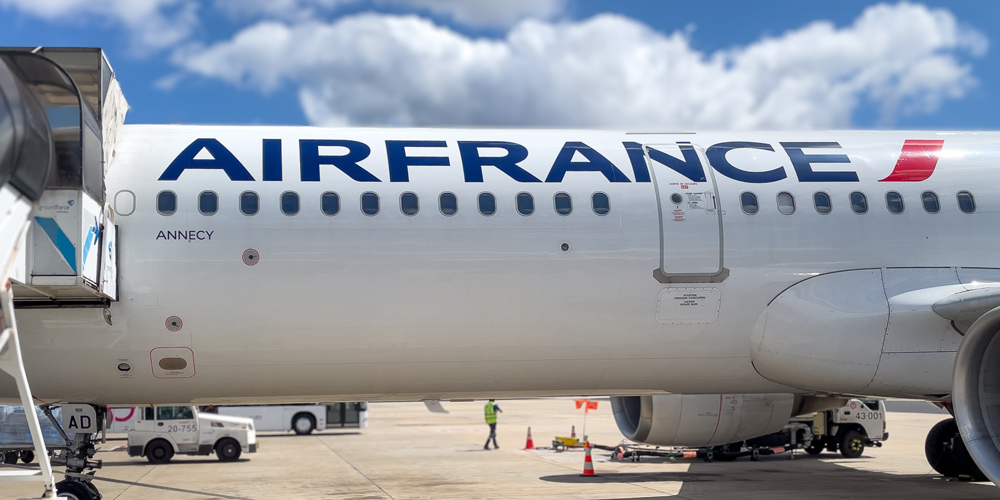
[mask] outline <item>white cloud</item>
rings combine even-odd
[[[903,113],[923,113],[935,111],[945,99],[961,98],[975,83],[970,66],[959,61],[958,53],[983,54],[988,43],[982,35],[958,24],[950,12],[907,3],[869,7],[849,26],[838,28],[824,20],[734,49],[708,54],[692,49],[687,31],[663,35],[636,21],[615,15],[603,15],[577,23],[554,23],[535,20],[520,21],[502,40],[472,39],[419,17],[368,14],[346,17],[332,23],[308,22],[291,25],[265,21],[244,29],[231,40],[178,52],[173,60],[187,72],[269,92],[285,84],[297,87],[305,115],[315,124],[412,125],[522,125],[683,129],[849,128],[852,116],[864,102],[876,102],[884,125]]]
[[[186,0],[0,0],[0,7],[15,8],[24,13],[50,21],[77,23],[93,21],[119,23],[125,26],[136,50],[151,49],[158,49],[172,46],[188,37],[198,23],[197,4]]]
[[[567,0],[370,0],[366,3],[362,0],[215,0],[214,5],[221,11],[236,19],[249,19],[263,17],[270,19],[298,22],[321,19],[325,15],[347,6],[368,6],[397,8],[431,13],[447,17],[459,24],[476,27],[508,28],[520,21],[531,18],[550,19],[563,12]]]
[[[565,0],[398,0],[376,0],[380,3],[402,5],[426,10],[436,14],[448,16],[457,22],[469,26],[502,28],[511,26],[520,21],[527,19],[551,19],[563,11],[565,6]]]
[[[215,0],[214,5],[216,9],[235,19],[242,20],[263,17],[271,19],[299,22],[319,18],[326,13],[331,12],[348,5],[357,4],[362,0]]]

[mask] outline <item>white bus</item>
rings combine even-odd
[[[368,402],[348,402],[323,405],[316,404],[200,407],[201,413],[215,413],[222,415],[246,417],[251,418],[257,431],[293,431],[297,434],[306,435],[315,430],[319,431],[338,428],[368,428]],[[138,416],[142,413],[141,408],[114,408],[109,410],[109,420],[111,424],[108,428],[109,433],[123,433],[133,431]]]
[[[300,435],[306,435],[316,430],[347,428],[368,428],[368,402],[348,402],[323,405],[312,404],[292,405],[233,406],[220,406],[208,411],[216,411],[221,415],[239,416],[253,419],[257,431],[292,431]]]

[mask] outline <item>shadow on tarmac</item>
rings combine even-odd
[[[224,465],[222,464],[242,463],[249,462],[251,458],[241,458],[237,460],[226,462],[219,461],[214,455],[208,455],[198,458],[172,458],[167,464],[151,464],[145,458],[137,457],[128,460],[120,461],[110,461],[103,459],[102,468],[131,466],[150,467],[158,465],[191,464],[198,464],[204,466],[208,466],[211,464]]]
[[[830,453],[818,457],[797,455],[795,460],[788,460],[787,456],[762,457],[758,463],[743,459],[732,462],[709,462],[677,459],[676,464],[689,466],[688,471],[603,472],[599,463],[595,464],[597,477],[585,477],[578,473],[543,476],[538,479],[547,482],[569,484],[631,484],[640,485],[659,482],[682,483],[677,497],[692,500],[725,498],[729,500],[788,499],[813,498],[843,498],[853,496],[865,498],[912,500],[921,498],[948,499],[1000,499],[1000,489],[989,483],[974,483],[949,480],[937,475],[904,475],[862,470],[845,466]],[[657,463],[645,459],[637,465]],[[667,496],[652,496],[642,500],[665,498]]]

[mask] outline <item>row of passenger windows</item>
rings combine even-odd
[[[279,196],[280,211],[286,215],[297,215],[301,208],[300,194],[288,190]],[[162,191],[157,195],[156,208],[161,215],[171,215],[177,211],[177,195],[171,191]],[[219,211],[219,197],[215,192],[205,191],[198,195],[198,208],[203,215],[213,215]],[[256,192],[246,191],[239,195],[239,210],[246,215],[256,215],[260,209],[260,198]],[[320,209],[323,214],[331,216],[339,214],[341,207],[341,197],[335,192],[326,192],[321,195]],[[416,215],[420,209],[420,201],[418,195],[412,192],[405,192],[399,196],[399,208],[404,215],[411,216]],[[360,198],[360,207],[363,214],[373,216],[381,211],[381,200],[375,192],[364,192]],[[438,209],[443,215],[450,216],[456,214],[459,208],[458,198],[454,193],[446,192],[438,196]],[[477,196],[478,211],[485,216],[491,216],[497,212],[497,199],[492,193],[484,192]],[[527,216],[535,212],[535,199],[530,193],[522,192],[515,196],[515,209],[519,214]],[[553,208],[558,215],[569,215],[573,210],[573,200],[569,194],[562,192],[553,195]],[[591,207],[594,213],[602,216],[610,213],[610,200],[608,194],[597,192],[591,195]]]
[[[779,192],[776,199],[778,211],[783,214],[788,215],[793,214],[796,209],[795,198],[790,192]],[[905,203],[902,195],[895,191],[890,191],[885,194],[886,209],[891,213],[896,214],[904,213]],[[816,211],[821,214],[829,214],[833,209],[833,203],[830,195],[825,192],[820,191],[813,194],[813,204]],[[849,194],[849,203],[852,211],[857,214],[864,214],[868,212],[869,206],[867,197],[863,192],[856,191]],[[923,208],[927,213],[936,214],[941,210],[941,203],[936,193],[932,191],[924,191],[920,197]],[[752,192],[743,192],[740,196],[741,205],[744,212],[750,215],[756,214],[759,210],[758,196]],[[975,199],[969,191],[959,191],[956,195],[958,207],[963,213],[973,213],[976,209]]]

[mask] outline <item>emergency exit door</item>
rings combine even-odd
[[[653,273],[658,280],[665,283],[702,282],[721,282],[728,274],[723,265],[723,242],[722,213],[713,172],[702,149],[694,145],[673,143],[669,144],[649,144],[644,147],[647,165],[656,191],[660,226],[660,267]]]

